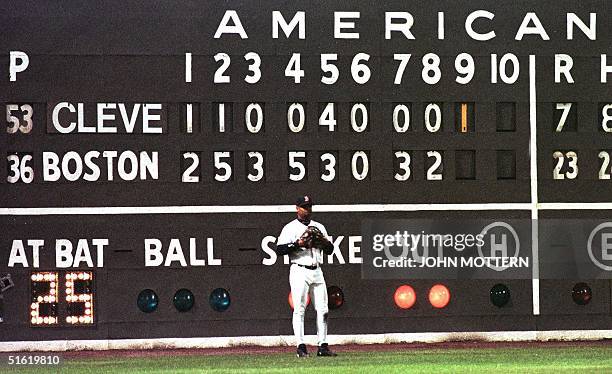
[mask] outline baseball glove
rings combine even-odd
[[[309,226],[301,236],[300,239],[304,243],[303,247],[308,249],[313,248],[321,248],[324,244],[328,242],[328,241],[323,234],[317,227],[313,226]]]

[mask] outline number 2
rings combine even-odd
[[[600,153],[599,151],[598,157],[603,160],[602,161],[601,167],[599,173],[599,179],[602,180],[610,180],[611,176],[609,172],[608,173],[608,169],[610,162],[610,157],[609,153],[605,151],[601,151]]]
[[[570,179],[574,179],[578,176],[577,154],[573,151],[569,151],[564,154],[558,150],[553,153],[553,158],[558,160],[553,171],[553,178],[556,180]],[[561,169],[565,162],[565,158],[568,158],[568,169],[565,173],[561,173]]]
[[[427,180],[441,180],[443,179],[442,175],[440,171],[436,172],[440,167],[442,164],[442,157],[439,151],[428,151],[427,153],[427,157],[430,158],[432,157],[435,158],[434,162],[429,168],[427,172],[427,177],[426,175]]]

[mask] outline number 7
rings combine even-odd
[[[394,84],[401,84],[402,77],[406,67],[410,59],[411,55],[412,54],[394,54],[394,60],[400,61],[400,63],[397,70],[394,81]]]
[[[556,105],[556,109],[559,110],[563,110],[563,112],[560,119],[555,131],[557,132],[561,132],[565,124],[572,106],[572,103],[557,103]]]

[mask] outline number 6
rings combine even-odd
[[[7,177],[7,183],[15,183],[21,179],[25,183],[32,183],[34,175],[33,170],[30,166],[26,166],[28,161],[32,160],[32,155],[24,155],[19,161],[19,155],[8,155],[7,159],[9,163],[9,168],[14,174],[13,176],[9,175]]]

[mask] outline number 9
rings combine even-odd
[[[472,79],[474,75],[475,70],[473,57],[467,53],[461,53],[456,57],[455,62],[455,68],[458,74],[456,78],[456,82],[460,84],[465,84],[469,83]]]

